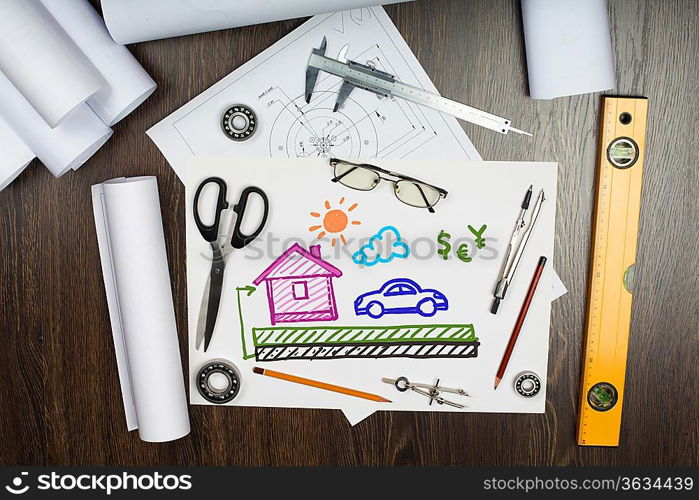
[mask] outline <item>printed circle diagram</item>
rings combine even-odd
[[[315,91],[310,104],[305,103],[305,96],[301,95],[289,102],[278,114],[273,124],[270,136],[270,156],[275,157],[281,156],[307,158],[367,158],[375,156],[378,150],[378,138],[375,126],[370,115],[358,102],[349,97],[345,103],[337,112],[332,112],[338,92],[328,91]]]

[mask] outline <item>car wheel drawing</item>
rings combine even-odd
[[[437,310],[437,306],[434,300],[430,298],[425,298],[418,303],[417,308],[419,313],[423,316],[430,317],[435,315]]]
[[[383,306],[380,302],[374,301],[367,305],[366,314],[374,319],[379,318],[383,315],[385,311]]]
[[[406,278],[396,278],[386,282],[378,289],[363,294],[356,298],[354,302],[355,315],[366,315],[374,319],[380,318],[386,314],[417,314],[424,317],[433,317],[439,310],[448,310],[448,300],[444,294],[434,289],[423,288],[414,281]]]

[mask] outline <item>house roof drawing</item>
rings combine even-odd
[[[278,278],[296,278],[314,276],[319,276],[338,277],[342,276],[342,271],[325,261],[321,258],[319,245],[311,245],[308,250],[303,249],[298,243],[294,243],[253,281],[254,285],[258,285],[264,280],[270,280]]]

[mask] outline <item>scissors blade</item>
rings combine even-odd
[[[217,318],[221,299],[225,266],[225,261],[218,243],[212,243],[213,255],[212,265],[209,277],[203,298],[202,307],[198,325],[196,343],[199,350],[203,339],[204,347],[204,352],[206,352],[211,341]]]
[[[204,340],[205,331],[206,325],[207,311],[207,307],[209,299],[210,292],[211,280],[208,276],[200,307],[200,312],[198,321],[197,325],[196,338],[196,348],[198,351],[201,347]]]

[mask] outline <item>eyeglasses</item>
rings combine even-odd
[[[448,194],[446,190],[402,174],[386,170],[370,164],[358,164],[335,158],[330,158],[330,166],[334,168],[334,175],[331,182],[338,182],[349,188],[362,191],[369,191],[374,189],[382,179],[393,183],[395,196],[402,202],[408,205],[419,208],[427,208],[430,213],[434,213],[434,206]]]

